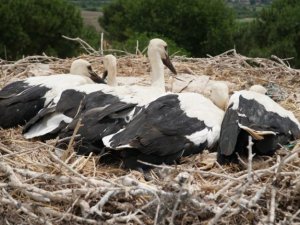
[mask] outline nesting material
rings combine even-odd
[[[182,159],[182,165],[166,166],[158,166],[144,175],[137,171],[120,170],[119,165],[102,165],[98,163],[99,157],[91,155],[86,157],[74,155],[71,144],[67,154],[60,158],[56,155],[54,146],[56,139],[46,143],[25,140],[21,135],[21,128],[16,129],[0,130],[0,224],[102,224],[167,224],[275,224],[282,220],[286,224],[300,223],[300,193],[299,189],[300,177],[300,141],[295,141],[288,146],[284,146],[272,157],[249,157],[241,160],[241,166],[229,165],[222,167],[216,163],[216,154],[207,152]],[[276,57],[272,59],[250,58],[238,54],[232,50],[214,57],[197,58],[173,57],[173,61],[177,70],[179,79],[182,72],[196,75],[208,75],[210,80],[223,80],[236,84],[231,87],[231,91],[248,88],[254,84],[280,88],[284,94],[277,99],[282,106],[294,112],[295,116],[300,120],[300,71],[293,69]],[[42,67],[57,73],[66,73],[74,59],[61,59],[44,56],[31,56],[15,62],[0,61],[0,88],[10,81],[37,75]],[[118,76],[137,76],[146,85],[148,81],[149,67],[148,60],[143,56],[128,55],[118,58]],[[100,56],[83,55],[79,57],[91,62],[94,70],[101,74],[103,67]],[[41,63],[47,65],[35,67]],[[170,74],[166,69],[167,79]]]

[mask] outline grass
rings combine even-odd
[[[82,16],[84,21],[84,24],[87,25],[95,27],[96,31],[101,32],[103,30],[100,26],[98,22],[98,19],[101,15],[102,17],[102,12],[92,11],[82,10],[81,13]]]

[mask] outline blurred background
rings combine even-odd
[[[268,58],[272,55],[276,55],[281,58],[288,59],[292,67],[300,68],[300,0],[294,0],[161,0],[0,0],[0,58],[8,60],[14,60],[25,56],[44,53],[48,55],[62,57],[72,57],[83,52],[78,43],[63,39],[62,34],[71,37],[78,37],[90,44],[94,49],[99,49],[101,32],[104,33],[106,48],[123,50],[127,52],[135,53],[137,39],[141,51],[147,46],[149,39],[157,36],[168,41],[170,54],[183,55],[194,57],[207,57],[207,55],[217,55],[227,50],[235,48],[237,52],[247,56]]]

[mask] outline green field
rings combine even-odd
[[[246,23],[251,22],[256,19],[254,18],[256,17],[247,17],[245,18],[241,18],[236,20],[241,23]]]
[[[106,4],[112,1],[110,0],[68,0],[70,1],[81,8],[85,10],[92,11],[100,11],[101,7]]]
[[[95,11],[91,11],[83,10],[81,11],[81,15],[83,18],[85,26],[86,25],[95,27],[95,29],[99,32],[103,31],[102,30],[98,22],[98,17],[102,15],[102,12]]]

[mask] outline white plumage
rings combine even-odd
[[[176,73],[176,72],[169,59],[165,49],[166,43],[158,38],[150,41],[148,53],[152,70],[151,71],[152,83],[150,87],[144,87],[136,85],[130,86],[116,86],[116,59],[112,56],[106,56],[104,59],[104,66],[108,72],[107,83],[112,85],[115,87],[111,87],[104,85],[86,85],[69,90],[62,93],[66,98],[63,99],[59,97],[54,101],[59,105],[64,105],[63,101],[74,101],[74,107],[66,106],[66,110],[74,112],[68,118],[61,116],[57,116],[60,114],[66,114],[64,107],[59,107],[60,111],[55,110],[49,114],[41,113],[36,120],[36,118],[27,125],[24,130],[24,136],[27,138],[42,136],[47,139],[52,138],[65,127],[69,120],[75,118],[80,102],[79,97],[74,99],[75,92],[83,92],[85,97],[82,100],[83,104],[82,108],[85,112],[82,116],[84,121],[88,120],[90,125],[97,125],[98,122],[96,116],[94,123],[90,117],[94,116],[95,113],[99,113],[101,110],[105,113],[103,106],[106,105],[106,106],[119,103],[122,104],[122,108],[125,108],[124,104],[128,104],[128,107],[133,109],[126,114],[122,116],[126,122],[129,122],[133,117],[136,112],[134,108],[135,105],[143,106],[164,93],[164,79],[163,62]],[[67,132],[63,133],[59,136],[64,137],[73,133],[73,124],[70,124],[67,128]],[[85,129],[90,129],[90,127],[85,127],[83,126],[78,133],[84,132]],[[115,110],[120,110],[120,108],[116,106]],[[50,130],[53,134],[48,134]],[[112,110],[111,106],[108,110]],[[80,111],[79,115],[84,111]],[[52,124],[48,123],[52,120]],[[52,130],[48,128],[52,126]]]
[[[41,137],[42,139],[46,139],[55,137],[57,133],[73,120],[73,119],[80,111],[80,105],[86,96],[87,95],[99,91],[106,93],[114,92],[113,91],[112,87],[108,86],[109,85],[116,85],[116,72],[117,74],[116,58],[112,55],[108,55],[103,58],[104,64],[104,76],[107,80],[107,85],[103,84],[87,83],[88,84],[70,86],[67,90],[63,89],[63,91],[59,92],[48,107],[44,109],[27,123],[23,130],[23,134],[26,139]],[[59,83],[55,86],[55,90],[60,90],[60,86],[64,83]],[[51,135],[47,134],[54,133]]]
[[[184,156],[201,152],[204,148],[212,148],[219,139],[221,123],[224,115],[224,111],[216,106],[212,101],[197,93],[182,93],[180,94],[168,94],[164,95],[150,103],[124,128],[113,134],[107,136],[103,138],[104,145],[119,152],[123,160],[125,167],[134,168],[145,166],[137,161],[139,160],[157,164],[164,163],[173,163],[183,155]],[[228,96],[228,86],[218,85],[212,88],[212,94],[217,97],[215,92],[219,93],[223,90],[222,96]],[[225,98],[226,103],[229,100]]]
[[[31,77],[24,80],[11,83],[4,87],[0,92],[0,110],[1,114],[0,121],[0,127],[7,128],[23,124],[30,119],[42,108],[46,106],[62,91],[66,89],[75,87],[75,86],[97,82],[102,82],[102,79],[95,74],[92,70],[90,63],[84,60],[80,59],[74,61],[71,66],[70,74],[65,74],[33,77]]]
[[[282,145],[286,144],[290,141],[300,138],[300,123],[295,117],[293,113],[285,109],[269,97],[258,92],[244,90],[235,93],[230,97],[229,105],[222,123],[219,149],[218,150],[218,160],[220,163],[224,163],[237,160],[236,152],[241,155],[249,153],[246,148],[248,144],[248,137],[252,136],[254,144],[253,147],[253,153],[264,155],[271,155]]]

